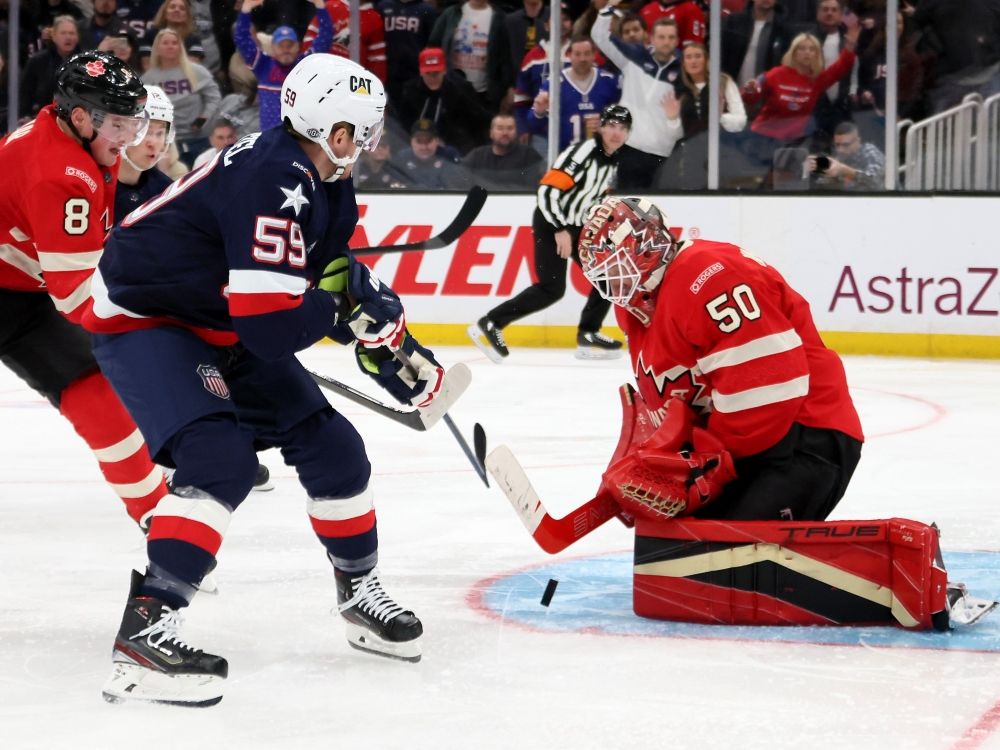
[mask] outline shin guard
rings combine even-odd
[[[60,410],[92,450],[97,458],[104,477],[122,500],[130,517],[138,523],[168,493],[162,469],[153,463],[140,432],[106,379],[99,373],[94,372],[73,382],[61,393]]]
[[[795,625],[896,624],[913,629],[931,629],[937,625],[934,615],[946,610],[947,575],[940,558],[937,527],[905,519],[822,522],[728,522],[686,519],[659,521],[637,518],[634,577],[634,612],[644,617],[704,623],[764,625]]]

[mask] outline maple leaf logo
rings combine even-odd
[[[85,68],[89,76],[94,77],[99,77],[105,73],[106,69],[104,63],[100,60],[88,62],[85,66]]]

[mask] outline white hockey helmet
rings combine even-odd
[[[145,110],[148,114],[150,121],[162,121],[168,124],[166,144],[173,143],[175,136],[173,124],[174,120],[174,105],[161,87],[153,85],[146,85],[147,96]]]
[[[383,130],[386,99],[384,88],[378,77],[360,65],[340,56],[316,53],[305,56],[290,72],[283,83],[281,93],[281,120],[296,133],[320,146],[326,155],[338,168],[333,178],[339,177],[360,155],[361,150],[373,150],[378,143]],[[350,156],[341,158],[335,156],[327,141],[335,125],[344,121],[354,127],[353,141],[356,147]]]

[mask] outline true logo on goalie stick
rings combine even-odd
[[[215,365],[203,364],[197,367],[196,371],[201,378],[204,386],[207,391],[222,399],[230,399],[230,392],[226,383],[219,369]]]

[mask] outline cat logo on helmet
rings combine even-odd
[[[371,90],[371,79],[352,75],[349,80],[350,91],[353,93],[363,94],[368,95]]]
[[[92,77],[98,77],[102,75],[106,72],[103,62],[98,60],[96,61],[88,62],[85,66],[86,72]]]

